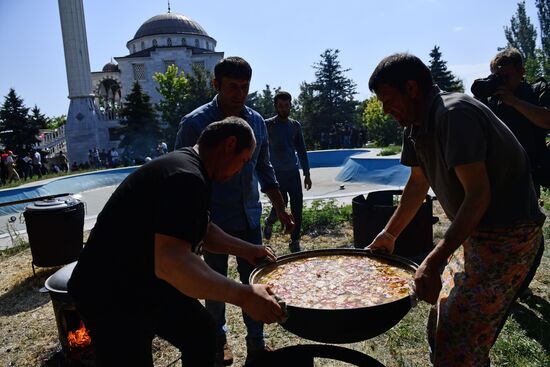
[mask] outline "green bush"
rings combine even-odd
[[[395,145],[391,145],[389,146],[383,147],[378,155],[379,156],[388,156],[397,154],[401,152],[401,146]]]

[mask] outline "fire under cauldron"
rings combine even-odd
[[[394,301],[367,307],[343,309],[319,309],[299,307],[287,304],[288,318],[281,326],[290,332],[302,338],[318,342],[336,344],[359,342],[375,337],[385,332],[398,323],[410,310],[415,302],[414,295],[410,294]],[[364,354],[344,348],[331,345],[298,345],[266,353],[264,358],[248,366],[270,366],[280,365],[285,361],[301,360],[300,366],[313,366],[313,357],[319,357],[335,359],[361,366],[383,366],[379,362]],[[366,250],[338,248],[300,252],[280,257],[275,263],[263,265],[257,268],[251,273],[250,284],[258,283],[258,279],[267,271],[282,264],[306,258],[335,255],[354,256],[363,256],[381,259],[388,262],[392,265],[413,271],[417,269],[418,265],[407,259],[392,255],[374,253]]]
[[[67,283],[70,278],[75,266],[77,262],[76,261],[63,267],[48,278],[44,284],[49,293],[52,301],[64,362],[66,366],[75,367],[95,366],[95,359],[90,337],[87,332],[86,328],[80,315],[76,309],[74,301],[67,291]]]

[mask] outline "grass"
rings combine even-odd
[[[401,146],[394,145],[390,145],[390,146],[383,147],[379,153],[378,152],[378,156],[388,156],[397,154],[401,152]]]
[[[10,253],[3,251],[0,257],[0,366],[37,367],[60,366],[55,359],[59,346],[52,306],[48,294],[38,292],[47,277],[58,268],[37,269],[36,277],[32,277],[30,249],[26,246]],[[550,250],[548,244],[550,236],[550,223],[545,223],[547,246],[541,265],[531,286],[534,296],[515,303],[511,315],[491,352],[492,365],[511,367],[545,367],[550,365]],[[394,327],[386,333],[368,340],[342,346],[366,353],[375,358],[388,367],[430,367],[425,329],[429,306],[420,302]],[[351,206],[341,207],[333,201],[313,203],[304,209],[304,235],[301,242],[305,250],[342,246],[353,242],[351,222]],[[246,333],[240,309],[232,305],[227,305],[228,339],[235,355],[235,366],[241,366],[246,356],[244,337]],[[299,344],[312,343],[288,332],[275,323],[265,327],[268,344],[275,348]],[[156,338],[153,344],[155,366],[170,366],[180,353],[163,340]],[[280,256],[289,253],[288,237],[275,230],[269,243]],[[433,213],[441,219],[434,227],[434,241],[440,239],[449,224],[436,200]],[[315,365],[337,367],[345,364],[320,358]],[[229,276],[237,280],[236,261],[231,257],[229,265]],[[550,195],[547,191],[543,195],[546,208],[550,207]]]

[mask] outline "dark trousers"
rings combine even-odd
[[[246,343],[249,350],[256,350],[263,349],[264,345],[263,323],[254,320],[243,311],[243,320],[247,329]],[[217,337],[223,341],[226,337],[226,332],[225,303],[216,301],[206,300],[206,308],[210,313],[214,319]],[[224,254],[216,254],[205,252],[204,257],[205,262],[214,270],[222,275],[227,276],[228,270],[228,255]],[[257,228],[240,231],[224,230],[231,235],[254,244],[262,245],[261,230],[259,225]],[[237,268],[241,282],[244,284],[249,284],[249,278],[254,266],[242,258],[237,257]]]
[[[152,340],[156,334],[170,343],[180,350],[182,354],[182,362],[184,366],[214,366],[215,358],[215,332],[213,319],[198,300],[185,296],[164,282],[156,291],[153,297],[148,294],[142,297],[138,294],[133,296],[131,301],[127,299],[120,302],[113,300],[102,306],[91,306],[84,303],[81,307],[77,301],[77,308],[82,315],[91,337],[96,358],[96,366],[101,367],[129,366],[138,367],[153,367],[152,350]],[[138,303],[146,297],[151,300],[146,304]]]
[[[301,236],[301,232],[303,201],[303,196],[301,179],[299,169],[294,170],[282,171],[275,171],[277,180],[279,184],[279,189],[282,195],[286,206],[290,200],[290,207],[295,223],[295,227],[291,235],[291,241],[299,241]],[[272,225],[277,221],[276,211],[272,208],[269,215],[266,219],[266,223]]]

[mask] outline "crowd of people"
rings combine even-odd
[[[253,69],[240,57],[225,57],[215,66],[213,84],[217,92],[213,100],[182,117],[173,152],[161,143],[157,147],[158,158],[136,170],[120,185],[102,210],[69,283],[69,291],[90,330],[99,366],[131,365],[152,366],[151,341],[158,334],[181,350],[183,364],[195,366],[219,366],[233,363],[233,354],[227,340],[225,301],[242,308],[248,364],[271,350],[264,340],[263,324],[283,320],[283,310],[267,286],[248,285],[249,274],[260,261],[275,261],[275,253],[262,242],[270,238],[273,224],[277,219],[290,237],[290,251],[300,251],[300,225],[303,187],[310,190],[312,182],[300,123],[290,117],[291,95],[280,91],[273,100],[277,115],[267,119],[245,105]],[[383,104],[383,109],[404,127],[401,163],[412,169],[396,212],[368,249],[393,253],[396,239],[412,219],[431,187],[452,224],[420,265],[414,277],[414,290],[419,299],[433,305],[427,324],[431,360],[435,366],[489,366],[489,352],[501,330],[514,300],[526,289],[537,267],[543,245],[542,225],[546,218],[539,206],[537,185],[543,184],[525,142],[512,127],[514,123],[537,125],[532,134],[547,133],[550,126],[547,91],[541,88],[524,98],[526,90],[533,90],[523,82],[523,63],[515,63],[515,56],[498,54],[491,69],[502,81],[490,95],[495,101],[482,101],[460,93],[448,93],[437,88],[428,67],[417,57],[404,52],[383,58],[370,77],[369,86]],[[332,140],[326,135],[326,147],[351,147],[361,142],[361,133],[350,127],[334,127]],[[126,338],[114,341],[111,326],[123,317],[131,329]],[[262,229],[260,190],[268,196],[273,208]],[[236,255],[240,283],[227,278],[229,255]],[[101,154],[91,150],[92,162],[101,161]],[[532,135],[539,153],[539,135]],[[204,307],[196,299],[206,299]]]
[[[364,126],[358,127],[351,125],[353,124],[336,123],[330,128],[329,132],[321,132],[319,141],[321,150],[329,149],[352,148],[359,148],[364,146],[367,142],[367,131]]]
[[[66,154],[61,151],[56,155],[49,157],[49,152],[38,150],[39,149],[32,150],[25,154],[17,155],[9,149],[0,150],[0,185],[10,184],[13,182],[30,180],[34,177],[40,178],[44,175],[50,173],[68,172],[69,168]]]

